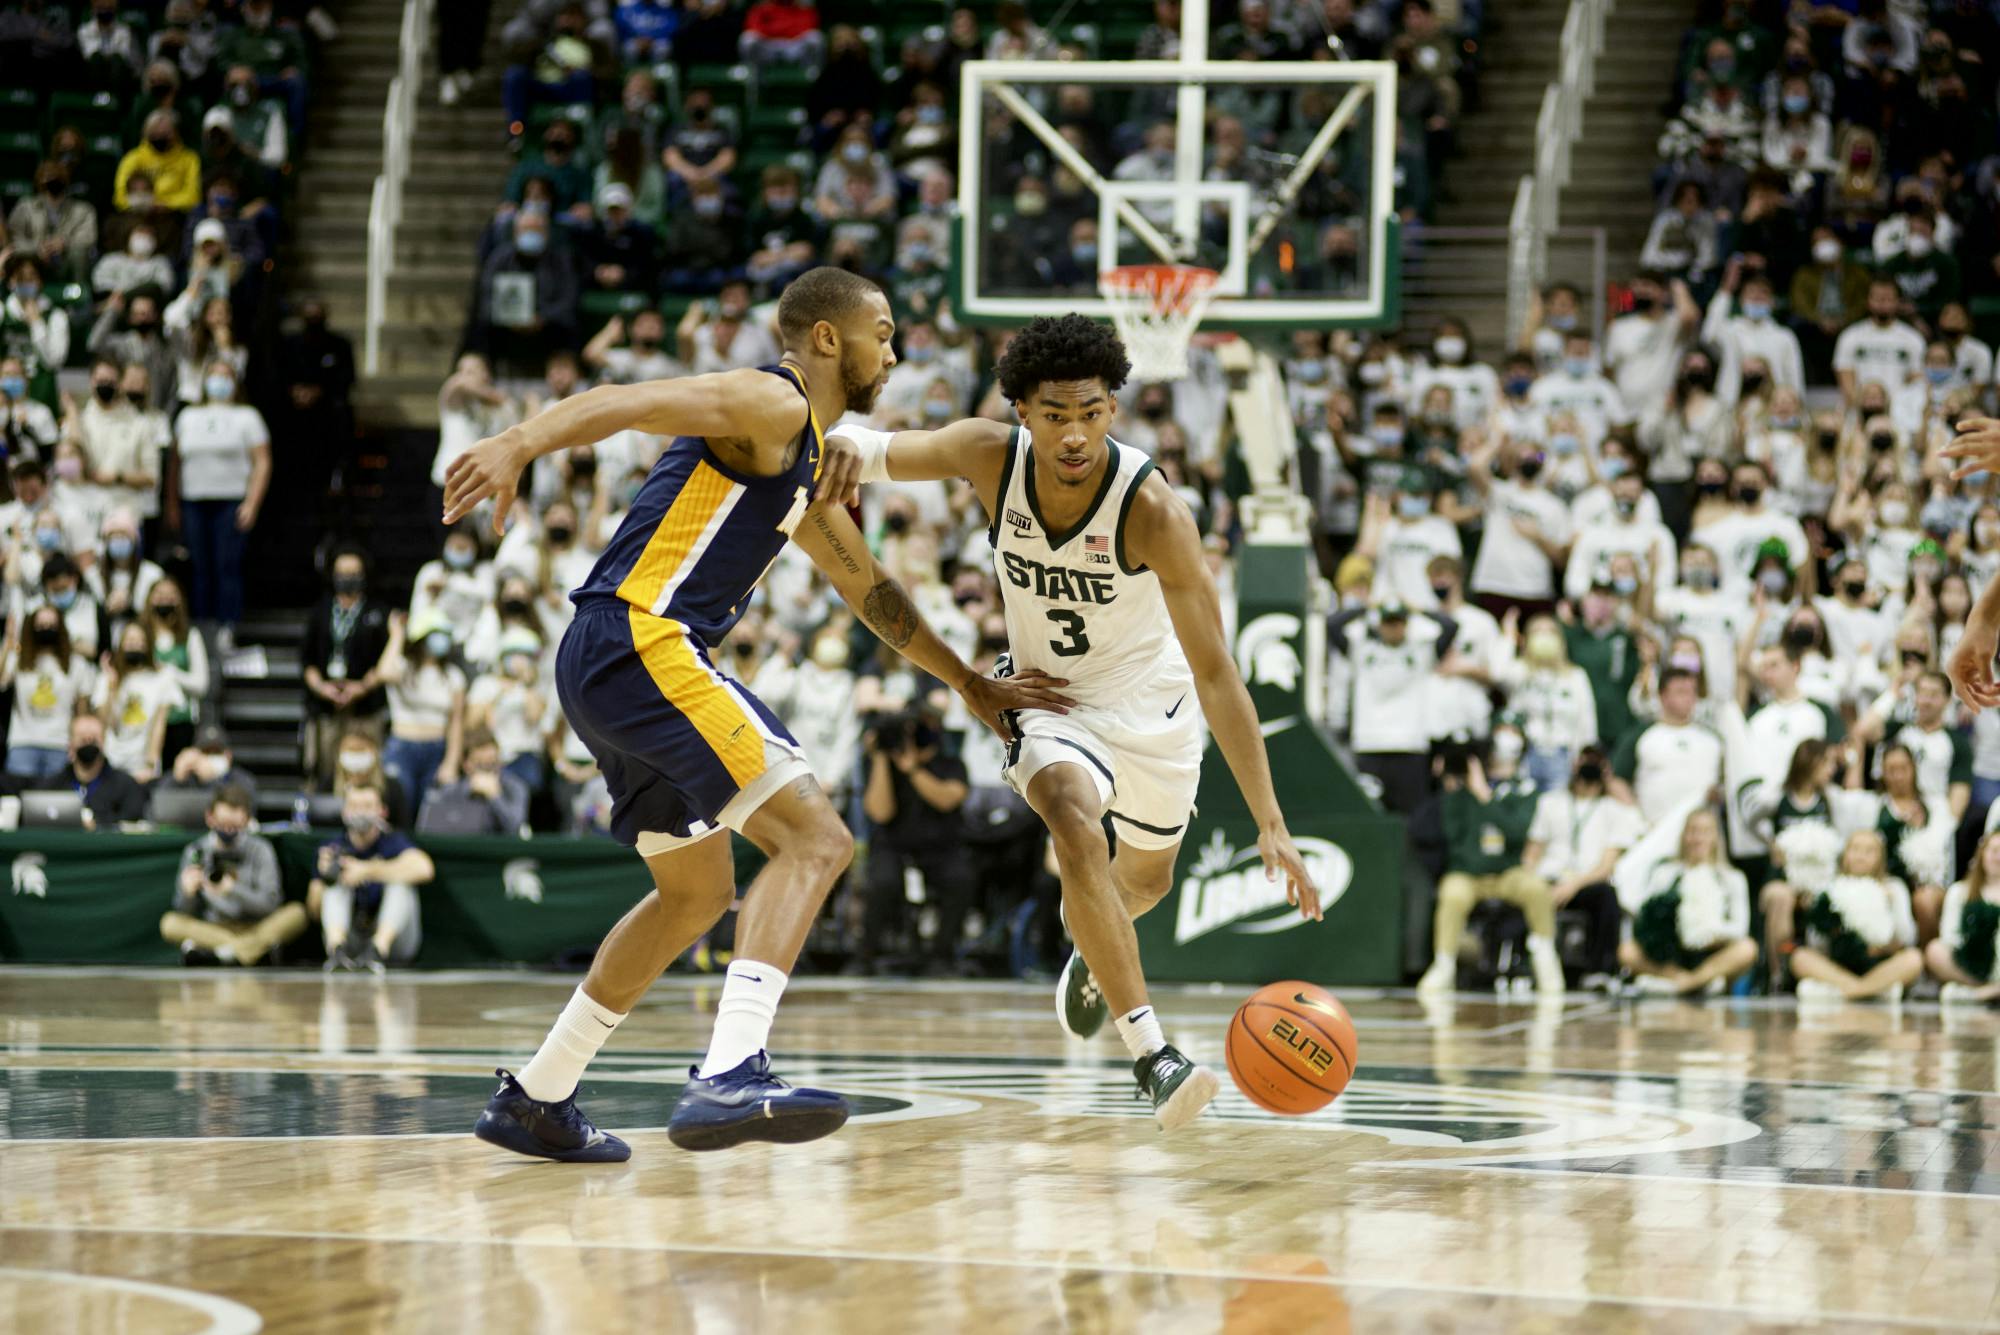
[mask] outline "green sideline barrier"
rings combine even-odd
[[[420,963],[428,967],[472,966],[511,961],[543,965],[565,950],[593,948],[620,916],[652,887],[644,865],[629,850],[607,841],[553,837],[524,840],[438,837],[421,841],[438,866],[437,879],[420,889],[424,937]],[[124,964],[175,964],[179,953],[159,937],[158,920],[170,905],[179,858],[192,833],[126,834],[38,831],[0,834],[0,859],[8,868],[8,882],[0,892],[0,960]],[[304,900],[323,833],[286,832],[270,835],[277,849],[287,899]]]

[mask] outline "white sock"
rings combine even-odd
[[[586,1066],[625,1017],[594,1002],[580,985],[574,992],[536,1054],[516,1079],[531,1099],[548,1102],[559,1101],[572,1095]]]
[[[788,979],[785,973],[760,962],[738,959],[729,964],[708,1052],[697,1073],[702,1079],[730,1070],[766,1047],[773,1019]]]
[[[1151,1006],[1147,1004],[1116,1020],[1116,1027],[1129,1052],[1136,1061],[1166,1046],[1163,1034],[1156,1014]]]

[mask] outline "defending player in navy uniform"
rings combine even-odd
[[[582,1069],[666,966],[716,923],[736,895],[727,830],[740,831],[771,856],[747,893],[710,1047],[676,1105],[668,1129],[675,1145],[714,1150],[749,1140],[799,1142],[830,1134],[846,1121],[847,1105],[836,1093],[789,1087],[771,1074],[765,1044],[782,990],[825,895],[851,860],[852,839],[813,780],[796,742],[763,703],[717,667],[710,652],[743,614],[755,587],[788,539],[800,543],[870,629],[925,671],[954,686],[975,716],[1004,734],[1004,710],[1063,706],[1052,678],[981,679],[936,638],[900,587],[879,569],[843,505],[854,492],[859,455],[849,443],[824,441],[820,422],[871,406],[894,363],[889,304],[872,282],[825,267],[804,274],[784,291],[778,312],[785,358],[778,366],[591,390],[476,446],[452,464],[444,488],[448,524],[490,497],[505,517],[523,469],[537,457],[630,429],[673,437],[590,576],[572,595],[578,611],[557,652],[556,683],[566,717],[600,764],[613,798],[612,833],[644,856],[657,887],[614,928],[542,1047],[517,1078],[507,1073],[475,1130],[481,1138],[525,1154],[570,1161],[625,1160],[629,1147],[595,1128],[574,1104]]]
[[[1207,720],[1257,820],[1266,875],[1286,877],[1289,898],[1307,917],[1320,918],[1318,896],[1279,811],[1255,711],[1233,661],[1194,518],[1143,453],[1107,437],[1129,367],[1122,344],[1109,329],[1080,315],[1034,320],[1012,339],[996,373],[1023,426],[970,419],[933,432],[879,433],[843,426],[862,448],[864,481],[966,478],[987,508],[1014,669],[1060,673],[1075,707],[1063,713],[1033,707],[1020,714],[1005,776],[1049,826],[1060,866],[1065,921],[1078,946],[1058,986],[1058,1016],[1069,1033],[1088,1038],[1113,1014],[1162,1127],[1171,1130],[1200,1115],[1220,1082],[1166,1043],[1148,999],[1132,922],[1166,895],[1197,788]]]

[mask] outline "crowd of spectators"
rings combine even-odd
[[[503,113],[520,155],[477,250],[480,271],[463,345],[503,371],[536,373],[551,352],[598,354],[626,347],[698,371],[756,360],[769,346],[756,330],[738,340],[741,312],[814,263],[838,264],[877,276],[907,319],[951,320],[944,289],[954,238],[960,68],[966,60],[1170,59],[1180,50],[1179,0],[1129,0],[1092,7],[1068,28],[1043,28],[1020,0],[1003,0],[986,20],[972,7],[905,16],[791,0],[607,3],[532,1],[504,26]],[[1244,0],[1215,11],[1214,57],[1250,63],[1392,58],[1398,64],[1396,205],[1407,220],[1426,219],[1473,80],[1481,7],[1463,0]],[[996,114],[983,123],[987,289],[1054,293],[1093,290],[1098,252],[1096,196],[1016,119]],[[1280,245],[1299,262],[1255,274],[1258,292],[1288,286],[1345,292],[1360,280],[1369,174],[1366,127],[1350,133],[1307,182]],[[1172,101],[1155,91],[1076,85],[1054,87],[1043,109],[1064,140],[1104,175],[1131,182],[1168,179],[1173,163]],[[1336,89],[1303,86],[1265,93],[1241,84],[1212,93],[1207,176],[1275,184],[1332,113]],[[627,344],[638,311],[664,315],[646,344]],[[454,100],[471,82],[468,68],[446,76]],[[467,52],[445,68],[477,63]]]
[[[299,302],[297,330],[275,338],[276,262],[317,49],[337,33],[323,9],[258,0],[212,6],[181,0],[139,10],[97,0],[79,7],[24,2],[0,13],[0,521],[6,611],[0,677],[13,686],[5,783],[16,789],[51,785],[75,759],[70,723],[86,713],[100,721],[106,764],[146,793],[201,768],[194,729],[219,684],[213,652],[228,652],[244,609],[244,551],[273,491],[275,429],[294,484],[344,430],[354,367],[346,340],[328,331],[322,303]]]
[[[1629,278],[1604,293],[1553,284],[1509,348],[1476,349],[1463,321],[1387,332],[1296,332],[1280,353],[1318,558],[1339,602],[1327,630],[1326,715],[1373,793],[1409,822],[1422,884],[1407,953],[1427,992],[1516,968],[1541,992],[1623,976],[1640,989],[1688,996],[1752,985],[1813,1000],[1889,996],[1940,981],[1946,1001],[2000,995],[1986,876],[2000,873],[2000,721],[1962,716],[1940,671],[1972,599],[2000,567],[2000,499],[1989,476],[1954,479],[1938,454],[1959,415],[1993,406],[1993,359],[1972,314],[1998,288],[1992,84],[1983,77],[1984,11],[1951,10],[1928,28],[1876,3],[1788,28],[1733,0],[1688,38],[1682,110],[1663,139],[1662,214]],[[884,429],[1009,412],[990,375],[1007,335],[960,326],[942,286],[955,191],[914,131],[950,136],[954,61],[970,53],[1056,58],[1062,44],[1011,5],[988,32],[969,11],[905,44],[895,68],[839,24],[815,44],[811,8],[770,0],[757,6],[527,7],[509,27],[537,57],[509,72],[510,124],[528,146],[491,227],[468,346],[442,390],[434,480],[471,443],[586,387],[774,361],[773,301],[787,277],[816,262],[847,263],[881,277],[899,318],[899,362],[869,424]],[[366,966],[412,948],[416,921],[384,887],[422,883],[397,850],[364,858],[371,831],[603,831],[605,788],[550,691],[551,660],[578,584],[666,442],[631,432],[536,464],[500,539],[485,511],[443,536],[407,602],[382,598],[366,552],[337,552],[306,642],[309,764],[320,787],[371,819],[349,855],[376,888],[368,937],[321,913],[342,960]],[[717,658],[788,720],[869,849],[835,924],[851,968],[956,970],[1039,923],[1051,902],[1042,840],[1000,780],[1001,750],[955,703],[857,627],[810,564],[788,551]],[[981,508],[965,487],[883,485],[865,498],[868,537],[947,641],[981,667],[1006,647]],[[1118,438],[1149,453],[1197,515],[1228,616],[1242,472],[1227,455],[1226,383],[1208,340],[1198,338],[1188,379],[1125,387]],[[1330,2],[1307,9],[1353,52],[1389,48],[1431,78],[1415,141],[1442,154],[1463,92],[1421,49],[1432,9]],[[744,106],[692,66],[741,58],[810,94],[782,156],[754,166]],[[1300,7],[1250,3],[1216,33],[1254,59],[1318,58],[1323,35],[1298,46]],[[1147,152],[1150,119],[1096,125],[1074,90],[1054,86],[1071,128]],[[1212,106],[1210,144],[1223,156],[1256,131],[1235,108]],[[1066,183],[1022,177],[1014,214],[1045,217]],[[43,729],[23,764],[79,764],[75,744]],[[1153,55],[1170,53],[1174,10],[1166,2],[1138,39]],[[96,681],[51,672],[55,719]],[[32,619],[28,637],[73,633],[63,604]],[[1049,244],[1039,258],[1089,269],[1076,247]],[[1601,345],[1589,333],[1598,303],[1612,316]]]

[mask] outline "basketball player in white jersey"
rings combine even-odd
[[[1161,1127],[1172,1130],[1198,1117],[1219,1087],[1217,1077],[1167,1044],[1148,997],[1132,922],[1165,896],[1195,799],[1207,719],[1256,819],[1266,876],[1286,878],[1289,899],[1307,918],[1321,918],[1318,896],[1279,811],[1256,713],[1233,661],[1194,518],[1143,453],[1108,437],[1129,365],[1121,342],[1110,329],[1078,314],[1035,320],[1014,336],[996,370],[1021,427],[976,418],[930,432],[881,433],[843,426],[862,450],[863,481],[966,478],[988,510],[1015,671],[1044,670],[1067,680],[1070,712],[1019,711],[1005,777],[1047,823],[1061,868],[1064,918],[1077,947],[1058,986],[1058,1013],[1066,1030],[1087,1039],[1113,1014]]]

